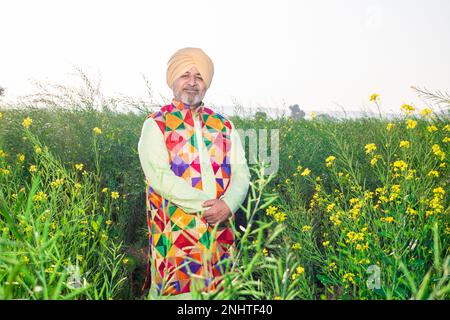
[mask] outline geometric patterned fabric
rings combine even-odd
[[[151,280],[151,262],[156,270],[154,282],[157,286],[158,293],[165,295],[175,295],[190,292],[194,282],[201,287],[203,291],[214,290],[220,282],[220,277],[223,273],[226,263],[231,264],[230,253],[234,246],[234,233],[227,222],[214,232],[212,227],[207,224],[201,213],[195,214],[189,214],[155,192],[151,186],[151,181],[147,181],[146,193],[147,213],[147,218],[149,233],[149,259],[147,269],[147,278],[143,288],[149,288]],[[189,106],[184,104],[180,101],[174,99],[171,104],[163,107],[158,111],[148,116],[155,120],[164,136],[169,156],[171,170],[178,176],[183,178],[190,183],[192,187],[202,189],[202,182],[200,161],[193,117]],[[201,125],[203,141],[206,146],[215,177],[217,199],[224,194],[230,182],[231,167],[230,162],[231,142],[230,138],[231,130],[231,123],[221,115],[206,107],[200,106],[198,112]]]

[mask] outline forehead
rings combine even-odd
[[[199,75],[200,73],[196,67],[194,66],[192,67],[188,70],[183,73],[185,74],[192,74]]]

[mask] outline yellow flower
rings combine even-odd
[[[385,217],[384,219],[384,217],[380,218],[380,221],[383,221],[388,223],[392,223],[394,220],[394,218],[390,216],[389,217]]]
[[[370,101],[373,102],[377,101],[379,98],[379,94],[372,94],[370,97]]]
[[[81,163],[79,164],[75,164],[76,171],[77,170],[82,171],[83,170],[83,166],[85,166]]]
[[[441,194],[443,195],[445,194],[445,190],[441,187],[436,187],[438,188],[433,189],[433,193],[437,194]]]
[[[4,118],[3,117],[3,113],[1,111],[0,113],[0,119]]]
[[[326,165],[327,167],[331,167],[336,158],[335,156],[330,156],[324,161],[326,161]]]
[[[276,296],[275,295],[274,300],[281,300],[282,299],[281,296]]]
[[[426,117],[432,114],[432,109],[426,108],[425,108],[421,111],[421,115],[424,117]]]
[[[94,133],[99,135],[103,132],[102,131],[100,128],[96,127],[94,128],[93,129]]]
[[[314,112],[310,112],[309,117],[310,115],[311,119],[314,119],[316,117],[316,113]]]
[[[331,241],[324,241],[323,240],[322,245],[325,247],[329,246],[330,242]]]
[[[389,131],[392,130],[395,126],[395,124],[393,123],[388,123],[386,128],[388,132]]]
[[[352,273],[348,273],[344,274],[343,278],[343,282],[346,283],[347,283],[346,286],[347,288],[349,283],[354,284],[355,284],[354,277],[356,276]]]
[[[299,275],[300,275],[305,272],[303,271],[305,270],[302,266],[298,266],[296,269],[296,273]]]
[[[111,198],[114,199],[118,199],[119,197],[119,193],[115,191],[111,192]]]
[[[412,112],[416,109],[412,106],[407,104],[403,104],[405,105],[402,105],[400,109],[406,113],[407,114],[413,113]]]
[[[54,181],[52,181],[50,185],[51,185],[51,187],[55,188],[61,186],[63,183],[64,179],[57,179]]]
[[[450,137],[445,137],[442,141],[443,143],[447,143],[450,142]]]
[[[438,129],[436,126],[432,125],[431,125],[427,127],[427,130],[431,133],[439,130]]]
[[[289,184],[290,183],[290,179],[289,178],[285,180],[285,184]]]
[[[307,232],[311,230],[312,228],[312,227],[308,225],[304,225],[302,228],[303,233],[304,232]]]
[[[81,262],[83,261],[83,256],[81,255],[77,255],[77,260]]]
[[[108,188],[106,187],[104,188],[103,188],[101,192],[104,193],[108,192]]]
[[[25,155],[24,155],[20,153],[16,156],[18,156],[18,161],[21,162],[25,161]]]
[[[42,153],[42,150],[39,146],[35,146],[34,149],[36,154],[38,154]]]
[[[407,126],[407,129],[414,129],[417,125],[417,121],[410,119],[409,118],[406,122]]]
[[[28,264],[30,260],[29,260],[28,256],[23,256],[23,262],[26,264]]]
[[[406,211],[407,214],[416,215],[417,213],[417,211],[415,209],[408,207]]]
[[[298,250],[302,248],[301,247],[300,243],[297,243],[293,244],[291,248],[294,250]]]
[[[263,248],[262,253],[264,256],[268,256],[268,250],[265,248]]]
[[[347,236],[348,239],[345,240],[346,243],[354,243],[358,241],[363,241],[364,239],[364,233],[360,232],[357,233],[353,231],[349,231],[351,232],[348,232],[346,236]]]
[[[432,147],[433,153],[438,157],[440,157],[441,161],[445,159],[446,155],[444,151],[441,150],[439,145],[435,144]]]
[[[381,159],[382,157],[381,155],[377,155],[373,157],[370,162],[371,166],[375,166],[378,161],[378,159]]]
[[[111,220],[107,220],[105,223],[108,225],[111,225],[112,223],[112,221]]]
[[[443,129],[445,131],[446,131],[450,132],[450,125],[448,124],[444,126]]]
[[[301,176],[308,176],[311,172],[311,170],[307,168],[305,168],[303,172],[302,171]]]
[[[277,212],[278,208],[274,206],[269,206],[266,210],[266,215],[271,216],[275,214]]]
[[[44,272],[49,273],[53,273],[54,269],[53,267],[48,267],[50,268],[46,268],[44,271]]]
[[[402,171],[406,170],[408,166],[408,165],[405,161],[401,160],[400,160],[393,162],[394,170],[396,169],[400,169]]]
[[[123,260],[123,264],[126,265],[129,263],[129,259],[128,258],[124,258]]]
[[[302,166],[300,165],[298,165],[296,169],[298,170],[296,171],[301,171],[302,170]]]
[[[104,241],[108,240],[108,237],[106,233],[102,233],[101,238],[102,241]]]
[[[435,177],[439,177],[439,172],[435,170],[431,170],[427,175],[433,177],[433,176]]]
[[[343,222],[340,219],[342,212],[338,211],[340,212],[336,212],[332,214],[331,215],[329,219],[332,223],[333,221],[333,225],[337,226],[341,224]]]
[[[30,165],[29,170],[29,172],[36,172],[37,170],[37,169],[36,165]]]
[[[368,259],[362,259],[357,262],[360,264],[369,264],[370,262],[370,260]]]
[[[372,158],[370,162],[371,166],[375,166],[378,160],[379,159],[375,157],[373,158]]]
[[[32,200],[36,202],[43,202],[47,200],[47,194],[43,193],[45,192],[40,191],[38,192],[33,196]]]
[[[382,187],[379,187],[375,189],[375,193],[378,194],[385,194],[386,192],[386,187],[380,188]]]
[[[276,222],[281,222],[285,221],[286,217],[286,214],[282,212],[277,212],[276,214],[275,212],[274,218]]]
[[[329,267],[330,271],[332,271],[332,269],[336,269],[337,267],[335,262],[331,262],[328,267]]]
[[[0,148],[0,158],[2,158],[6,156],[6,153],[2,150]]]
[[[28,117],[24,119],[22,123],[22,126],[25,128],[29,128],[33,121],[30,117]]]
[[[410,142],[408,141],[400,141],[400,148],[410,148]]]
[[[372,153],[373,151],[377,150],[377,148],[375,144],[373,143],[369,143],[371,144],[367,144],[365,147],[366,154]]]
[[[400,185],[396,184],[397,185],[392,185],[391,188],[392,192],[395,193],[399,193],[400,191]]]
[[[83,186],[79,183],[75,183],[74,187],[76,188],[74,189],[79,189]]]

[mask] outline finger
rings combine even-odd
[[[208,200],[202,203],[202,206],[205,207],[209,207],[214,205],[215,204],[215,200],[213,199],[209,200]]]
[[[214,218],[215,217],[208,217],[208,219],[205,218],[206,221],[208,225],[209,225],[213,226],[216,222]]]
[[[209,211],[204,213],[204,215],[203,215],[205,219],[209,219],[210,220],[214,218],[216,214],[216,212],[214,211],[210,211],[212,210]]]

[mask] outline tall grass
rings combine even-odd
[[[34,147],[34,153],[29,161],[30,165],[25,165],[27,157],[22,154],[13,161],[4,151],[0,161],[2,172],[0,176],[0,230],[2,234],[0,244],[0,298],[5,299],[25,298],[34,299],[71,299],[75,298],[94,299],[109,299],[117,296],[125,279],[123,262],[122,241],[117,237],[118,233],[112,225],[111,208],[114,202],[108,194],[102,195],[98,189],[97,176],[91,173],[65,167],[28,129],[24,129],[25,142]]]
[[[237,238],[233,264],[222,280],[223,290],[207,293],[193,292],[197,299],[449,299],[450,214],[448,193],[450,126],[444,93],[433,98],[443,109],[438,115],[423,109],[421,114],[406,106],[404,115],[390,121],[382,117],[353,119],[316,118],[296,121],[282,116],[275,119],[232,116],[235,127],[243,129],[280,129],[280,168],[275,175],[264,175],[264,165],[252,166],[252,186],[240,213],[247,217],[247,226],[234,226]],[[147,238],[145,215],[145,184],[137,153],[137,143],[149,104],[138,102],[138,113],[116,111],[117,102],[102,98],[92,82],[78,94],[65,90],[56,98],[47,92],[41,101],[52,108],[33,108],[39,101],[37,95],[26,105],[2,105],[0,127],[0,298],[64,299],[147,298],[139,291],[145,271]],[[23,122],[28,116],[33,123],[26,129]]]

